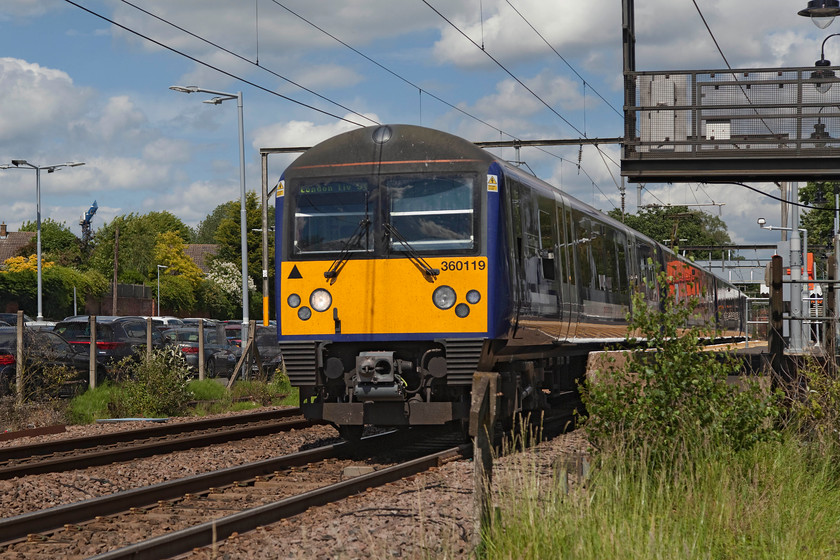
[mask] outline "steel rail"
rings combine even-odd
[[[157,537],[119,549],[94,556],[88,560],[116,560],[129,559],[136,560],[168,558],[188,552],[195,548],[208,546],[225,539],[234,533],[244,533],[305,511],[310,507],[321,506],[376,487],[422,472],[449,460],[470,456],[472,444],[465,444],[318,489],[201,524],[196,526]]]
[[[140,458],[229,442],[235,440],[274,434],[280,432],[310,427],[317,424],[309,420],[300,419],[266,423],[254,426],[245,426],[233,429],[216,431],[211,433],[202,433],[169,440],[156,441],[112,449],[107,449],[72,456],[58,457],[35,462],[10,465],[0,468],[0,479],[7,479],[29,475],[63,471],[103,465]]]
[[[199,420],[123,431],[100,435],[61,439],[49,442],[14,446],[0,448],[0,461],[57,453],[124,442],[206,429],[210,429],[232,425],[284,418],[300,415],[302,411],[298,408],[263,411],[239,415]]]
[[[110,515],[136,507],[148,506],[159,501],[182,497],[188,493],[195,493],[249,479],[292,466],[299,466],[338,456],[351,448],[350,444],[342,442],[314,449],[202,474],[124,491],[99,497],[7,518],[0,519],[0,544],[6,544],[31,534],[58,529],[66,525],[78,524],[98,516]]]

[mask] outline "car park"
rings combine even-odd
[[[57,389],[59,395],[75,394],[75,388],[87,385],[89,359],[87,355],[77,352],[72,345],[60,336],[52,332],[25,329],[23,341],[25,367],[37,375],[52,367],[63,366],[69,369],[72,373]],[[16,382],[17,358],[17,328],[12,326],[0,326],[0,396],[8,394],[11,388]]]
[[[236,347],[229,343],[221,329],[211,328],[203,328],[204,342],[203,346],[204,352],[205,374],[208,378],[228,374],[233,371],[239,356]],[[200,346],[199,339],[199,328],[190,326],[166,329],[163,333],[167,343],[178,347],[190,368],[197,370]]]
[[[13,326],[17,324],[17,312],[4,312],[0,314],[0,321],[3,321]],[[34,322],[32,318],[25,314],[24,313],[23,320],[25,325]]]
[[[144,318],[137,316],[96,316],[96,333],[97,363],[107,373],[111,371],[114,363],[130,356],[134,356],[145,350],[147,342],[147,336],[146,332],[147,324]],[[85,353],[89,352],[91,335],[90,330],[90,319],[86,316],[76,316],[68,320],[58,322],[53,329],[55,333],[65,338],[78,351]],[[164,338],[158,329],[152,328],[152,346],[158,348],[164,346]]]

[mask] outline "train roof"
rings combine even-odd
[[[318,176],[341,175],[351,165],[356,172],[373,172],[390,162],[415,163],[418,171],[427,170],[431,164],[439,170],[449,168],[453,170],[472,168],[479,164],[489,164],[498,158],[460,137],[444,132],[414,125],[391,124],[356,129],[330,138],[312,147],[297,158],[284,172],[284,176]]]

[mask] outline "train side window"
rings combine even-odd
[[[553,199],[540,196],[538,202],[539,227],[540,231],[540,247],[539,252],[542,264],[543,277],[547,280],[556,280],[557,276],[556,272],[555,251],[555,224],[554,220],[555,214],[554,209],[555,205]]]

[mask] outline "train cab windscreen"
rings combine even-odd
[[[293,249],[294,254],[328,253],[346,250],[360,252],[373,251],[373,239],[369,232],[369,225],[364,225],[366,216],[370,216],[370,189],[367,181],[331,181],[301,186],[295,195]]]
[[[379,256],[406,251],[431,254],[473,252],[477,245],[477,200],[475,175],[439,175],[388,175],[380,179],[381,187],[377,188],[373,178],[360,177],[314,181],[298,185],[287,185],[286,195],[290,257],[311,258],[317,255],[344,253],[361,253]]]
[[[472,177],[424,177],[417,178],[393,177],[385,181],[389,203],[390,222],[394,230],[390,238],[390,248],[400,250],[405,241],[418,252],[432,251],[473,249],[474,245],[474,187]]]

